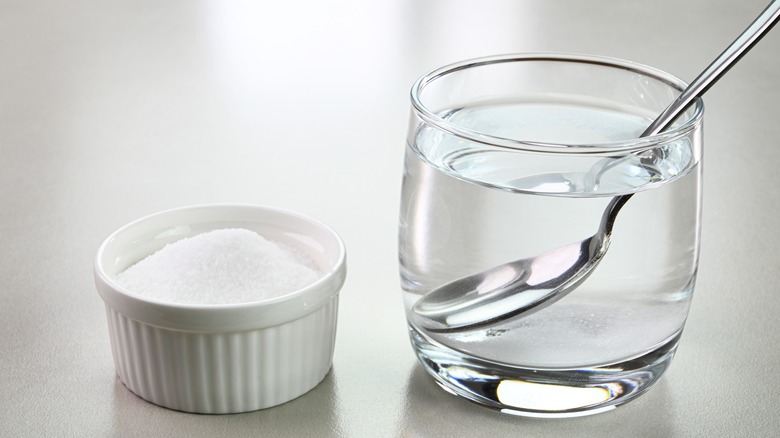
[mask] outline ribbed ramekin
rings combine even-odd
[[[311,390],[325,377],[331,367],[336,333],[338,294],[346,275],[346,257],[343,242],[330,228],[306,216],[274,208],[246,205],[204,205],[166,211],[134,221],[111,234],[99,248],[94,265],[96,287],[106,306],[109,333],[117,374],[122,382],[134,393],[155,404],[182,411],[202,413],[238,413],[266,408],[286,402]],[[267,239],[292,247],[304,254],[318,266],[321,276],[314,284],[279,297],[250,303],[205,305],[181,304],[158,301],[141,296],[119,285],[115,278],[124,269],[171,242],[205,232],[225,228],[244,228],[256,231]]]

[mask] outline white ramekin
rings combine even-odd
[[[166,211],[139,219],[117,230],[104,241],[98,250],[94,266],[96,287],[106,306],[110,339],[117,373],[122,382],[133,392],[152,403],[182,411],[202,413],[236,413],[268,408],[296,398],[315,387],[331,368],[336,329],[338,294],[346,275],[345,249],[342,241],[330,228],[306,216],[274,208],[246,205],[203,205]],[[199,305],[167,303],[143,297],[119,285],[114,277],[129,266],[173,241],[212,230],[226,228],[244,228],[256,231],[267,239],[295,248],[315,263],[322,274],[318,281],[304,288],[276,298],[241,304]]]

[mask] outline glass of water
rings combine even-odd
[[[671,362],[683,329],[693,292],[699,253],[703,103],[698,99],[670,128],[655,137],[637,138],[649,124],[686,86],[680,79],[650,67],[611,58],[563,54],[524,54],[477,59],[446,66],[422,76],[411,89],[412,109],[406,146],[399,229],[400,275],[411,343],[424,368],[447,390],[475,402],[505,412],[528,416],[565,417],[606,411],[637,396],[654,384]],[[461,330],[429,331],[412,323],[415,302],[427,293],[451,281],[519,259],[532,257],[588,238],[597,232],[604,210],[615,196],[633,194],[616,217],[609,250],[590,276],[566,297],[537,312]]]

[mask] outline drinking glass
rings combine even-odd
[[[693,293],[699,255],[703,103],[698,99],[665,133],[638,139],[642,131],[686,86],[679,78],[650,67],[618,59],[572,54],[520,54],[468,60],[435,70],[418,79],[411,91],[412,109],[407,138],[399,226],[400,275],[411,343],[422,365],[444,389],[490,408],[525,416],[562,417],[604,412],[636,397],[654,384],[669,365],[680,339]],[[432,331],[412,324],[413,303],[442,284],[515,260],[532,257],[592,236],[597,231],[605,208],[615,196],[633,194],[615,219],[609,250],[589,277],[566,297],[536,312],[472,329]]]

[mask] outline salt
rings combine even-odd
[[[314,283],[319,277],[318,273],[307,263],[301,254],[280,246],[251,230],[237,228],[215,230],[173,242],[128,268],[117,276],[117,280],[122,286],[135,293],[155,300],[186,304],[226,304],[251,302],[280,296]]]

